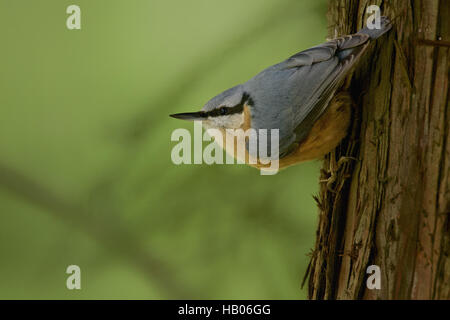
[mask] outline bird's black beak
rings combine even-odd
[[[207,116],[206,112],[202,111],[198,111],[200,112],[181,113],[176,114],[172,114],[169,116],[178,119],[195,121],[196,120],[204,120],[208,117]]]

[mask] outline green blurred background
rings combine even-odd
[[[299,288],[309,260],[307,255],[313,246],[317,213],[312,196],[318,189],[319,161],[292,167],[273,176],[261,176],[257,170],[241,165],[173,165],[169,156],[175,143],[170,141],[172,130],[181,127],[193,129],[192,124],[169,118],[168,114],[199,109],[211,97],[234,85],[245,81],[263,69],[299,51],[324,41],[326,34],[326,1],[234,0],[221,1],[211,0],[168,1],[158,0],[27,0],[0,0],[1,67],[0,78],[0,299],[51,299],[112,298],[139,299],[177,298],[236,299],[305,299],[305,291]],[[73,263],[81,267],[81,290],[67,290],[65,269]],[[81,7],[81,30],[67,30],[66,7],[75,3]]]

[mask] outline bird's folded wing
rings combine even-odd
[[[256,97],[260,97],[252,115],[252,127],[256,129],[279,129],[279,154],[281,158],[291,152],[294,144],[300,143],[306,138],[314,124],[327,107],[334,93],[338,89],[348,72],[358,59],[367,46],[369,36],[364,34],[356,34],[329,41],[320,45],[295,54],[283,62],[264,71],[246,85],[251,86],[250,91],[255,93]],[[273,79],[269,84],[265,84],[268,71]]]
[[[314,124],[326,109],[335,92],[341,85],[342,81],[365,50],[367,46],[369,37],[364,34],[355,34],[336,39],[299,53],[287,60],[287,64],[292,66],[294,62],[298,62],[313,61],[311,65],[297,65],[298,72],[306,71],[302,75],[303,82],[300,89],[302,93],[293,107],[295,130],[295,142],[299,143],[306,138]]]

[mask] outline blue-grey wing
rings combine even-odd
[[[244,89],[250,93],[254,103],[251,114],[252,127],[256,129],[279,129],[279,152],[281,157],[288,154],[293,143],[299,143],[307,136],[315,122],[325,110],[334,93],[338,88],[349,71],[364,50],[370,37],[366,34],[354,34],[330,41],[298,53],[281,63],[266,69],[244,84]]]

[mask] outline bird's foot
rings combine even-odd
[[[334,188],[333,190],[333,185],[335,182],[337,178],[337,173],[340,168],[346,163],[352,160],[357,161],[358,159],[353,157],[345,156],[340,157],[340,158],[336,163],[335,155],[334,151],[333,153],[332,151],[330,158],[329,165],[330,163],[329,169],[327,172],[330,176],[326,179],[321,179],[320,182],[322,183],[326,183],[327,189],[329,191],[333,193],[337,193],[337,192]]]
[[[358,161],[358,159],[354,157],[347,156],[344,156],[340,157],[340,158],[337,163],[337,170],[339,170],[342,166],[344,164],[351,161]]]
[[[333,193],[337,193],[336,192],[333,188],[333,185],[336,180],[336,174],[331,174],[329,178],[325,179],[318,180],[322,183],[326,183],[327,189],[329,191]]]

